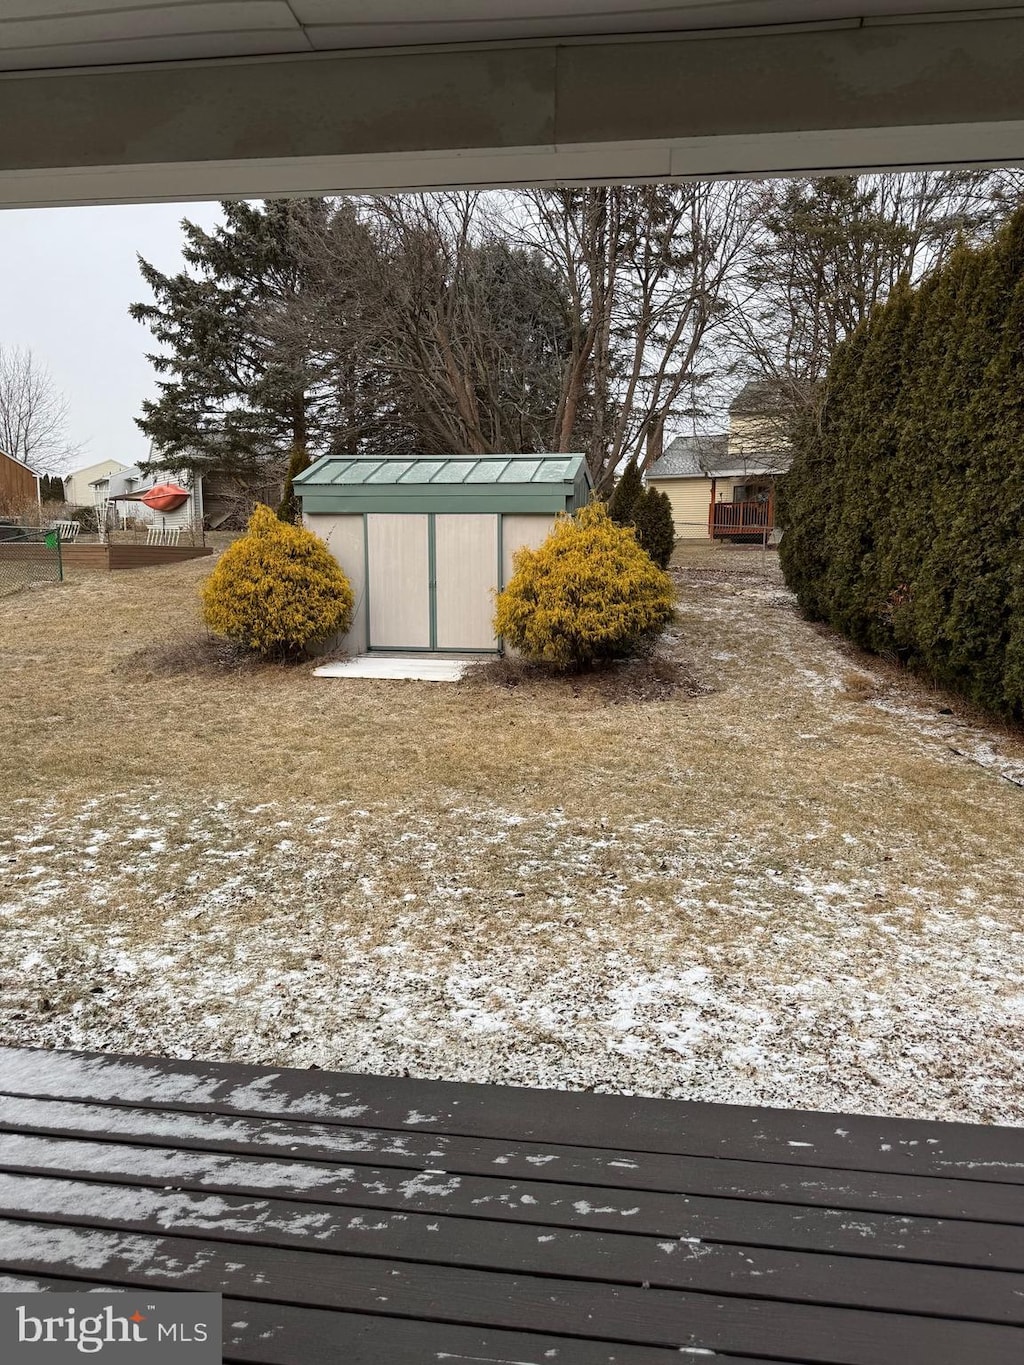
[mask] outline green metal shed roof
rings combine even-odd
[[[558,455],[507,455],[430,457],[422,456],[394,457],[324,457],[294,479],[299,485],[398,485],[407,486],[467,484],[528,484],[573,482],[584,461],[582,454]]]
[[[552,455],[418,456],[323,457],[293,481],[305,513],[343,513],[369,511],[535,511],[540,512],[573,511],[589,499],[592,483],[584,455],[573,453]]]

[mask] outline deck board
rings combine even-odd
[[[629,1147],[642,1152],[714,1156],[854,1170],[952,1176],[958,1179],[1024,1184],[1024,1155],[1016,1129],[944,1123],[647,1099],[641,1107],[630,1097],[371,1076],[276,1070],[236,1064],[54,1053],[57,1060],[40,1075],[33,1050],[9,1049],[0,1054],[0,1093],[138,1104],[156,1108],[341,1122],[356,1125],[478,1137],[507,1138],[582,1146]]]
[[[99,1136],[177,1149],[259,1155],[287,1153],[290,1157],[356,1165],[387,1165],[415,1170],[433,1167],[460,1174],[503,1175],[510,1178],[545,1179],[617,1189],[651,1190],[888,1213],[1024,1224],[1024,1187],[935,1176],[896,1175],[713,1157],[668,1156],[615,1148],[607,1149],[459,1137],[402,1130],[361,1129],[343,1125],[151,1109],[71,1100],[57,1101],[5,1096],[0,1108],[0,1132],[82,1137]]]
[[[1024,1359],[1024,1130],[993,1128],[215,1064],[0,1049],[0,1286],[211,1289],[225,1294],[225,1359],[271,1365],[482,1360],[565,1365],[654,1365],[715,1351],[715,1361],[813,1365],[1015,1365]]]
[[[0,1217],[152,1234],[201,1235],[206,1239],[284,1248],[297,1247],[335,1255],[392,1258],[421,1263],[752,1296],[1009,1323],[1024,1325],[1024,1275],[919,1263],[894,1278],[888,1259],[864,1256],[855,1267],[834,1256],[773,1250],[750,1245],[572,1230],[546,1225],[526,1227],[494,1220],[467,1222],[461,1218],[306,1204],[298,1206],[283,1200],[220,1198],[212,1219],[208,1194],[131,1189],[94,1182],[66,1181],[29,1176],[0,1176]]]
[[[234,1157],[218,1152],[201,1153],[0,1133],[0,1172],[57,1175],[69,1180],[98,1178],[130,1186],[267,1197],[376,1210],[416,1211],[425,1215],[451,1214],[467,1220],[499,1218],[507,1223],[596,1230],[797,1250],[813,1250],[960,1266],[1024,1271],[1024,1228],[965,1220],[877,1216],[839,1208],[813,1209],[735,1199],[718,1199],[578,1185],[459,1177],[453,1171],[425,1180],[421,1170],[349,1167],[271,1158]],[[0,1209],[3,1205],[4,1180],[0,1174]]]

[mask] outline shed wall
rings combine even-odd
[[[427,649],[431,648],[429,521],[427,514],[398,513],[370,513],[366,518],[369,619],[369,646],[376,649]]]
[[[347,635],[343,636],[337,644],[350,655],[365,654],[368,644],[367,629],[364,528],[362,515],[330,515],[316,514],[304,517],[306,527],[323,539],[348,578],[352,588],[355,602],[351,627]]]
[[[356,603],[351,629],[337,644],[354,656],[370,649],[430,648],[430,603],[427,578],[431,561],[428,515],[371,513],[364,515],[313,513],[303,516],[305,526],[323,539],[351,582]],[[434,517],[433,560],[437,584],[435,630],[437,650],[496,649],[498,644],[493,635],[494,589],[504,586],[512,575],[514,553],[521,547],[537,548],[546,539],[556,519],[553,514],[508,514],[501,517],[500,531],[496,514],[452,513]],[[501,583],[497,583],[499,543],[501,551]],[[367,585],[366,564],[371,574]]]
[[[499,647],[493,629],[498,572],[498,516],[486,514],[466,515],[438,515],[435,520],[436,646],[440,650],[495,650]]]
[[[499,587],[505,587],[514,572],[513,557],[516,550],[523,547],[536,549],[543,543],[554,524],[555,519],[554,515],[508,514],[502,518],[502,581]]]
[[[0,452],[0,510],[19,511],[26,506],[38,502],[37,483],[35,475],[21,463]]]

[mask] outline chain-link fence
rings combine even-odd
[[[61,581],[63,577],[60,537],[56,530],[31,529],[0,523],[0,597],[35,584]]]

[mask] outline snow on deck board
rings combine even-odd
[[[847,1263],[835,1256],[721,1244],[689,1236],[672,1238],[586,1231],[544,1225],[540,1229],[493,1220],[468,1222],[462,1218],[305,1204],[297,1207],[282,1200],[136,1189],[91,1182],[0,1175],[0,1216],[162,1234],[201,1236],[214,1240],[316,1251],[583,1280],[622,1281],[660,1287],[788,1300],[797,1292],[807,1302],[1024,1324],[1024,1275],[919,1263],[894,1279],[887,1259],[864,1259],[853,1278],[842,1275]]]
[[[795,1111],[563,1091],[268,1068],[232,1063],[195,1062],[10,1048],[0,1050],[0,1094],[330,1122],[435,1133],[591,1146],[596,1132],[607,1145],[655,1153],[714,1156],[839,1169],[901,1173],[1024,1184],[1024,1129],[1006,1127]]]
[[[803,1361],[818,1365],[956,1365],[967,1360],[1006,1365],[1024,1358],[1024,1131],[319,1072],[0,1049],[0,1284],[39,1288],[152,1286],[215,1290],[227,1295],[225,1358],[274,1365],[481,1360],[563,1365],[649,1365],[683,1359]]]
[[[131,1187],[144,1203],[142,1187],[304,1201],[369,1209],[542,1225],[543,1232],[551,1228],[602,1230],[700,1244],[708,1242],[847,1254],[1024,1272],[1024,1228],[969,1220],[877,1215],[837,1208],[806,1208],[752,1201],[552,1183],[410,1172],[406,1169],[354,1167],[213,1153],[184,1152],[15,1134],[0,1135],[0,1171],[36,1173],[62,1177],[65,1182],[102,1177]],[[16,1210],[0,1201],[0,1209],[13,1216]],[[0,1173],[0,1190],[8,1189]]]
[[[716,1157],[667,1156],[624,1149],[603,1149],[425,1133],[284,1120],[46,1100],[7,1095],[0,1104],[0,1132],[86,1138],[93,1136],[152,1146],[329,1162],[417,1170],[439,1168],[452,1173],[594,1185],[607,1189],[659,1191],[835,1209],[1024,1225],[1024,1187],[988,1182],[798,1166],[781,1167],[764,1162]]]

